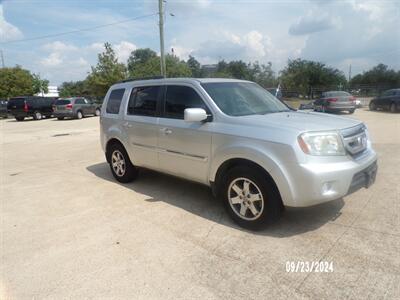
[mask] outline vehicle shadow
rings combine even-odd
[[[118,183],[113,177],[107,163],[99,163],[87,167],[87,170],[100,178],[120,185],[133,191],[148,196],[144,201],[153,202],[161,201],[185,210],[196,215],[220,224],[240,230],[250,232],[240,227],[234,223],[225,212],[222,203],[213,197],[209,188],[203,185],[195,183],[171,176],[145,169],[141,169],[138,177],[133,183],[125,184]],[[269,226],[265,229],[258,231],[251,231],[253,234],[277,237],[287,237],[315,230],[327,223],[336,219],[341,214],[341,210],[344,205],[343,198],[326,203],[306,208],[294,208],[286,207],[282,217],[278,222]]]

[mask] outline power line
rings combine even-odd
[[[112,26],[124,23],[130,22],[135,20],[149,17],[153,16],[158,15],[158,13],[154,13],[152,14],[144,15],[128,19],[122,21],[105,24],[100,25],[81,29],[53,34],[42,36],[24,39],[8,41],[9,42],[4,42],[0,43],[4,45],[13,43],[30,41],[43,39],[61,36],[75,33],[94,30],[110,26]]]

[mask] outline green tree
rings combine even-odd
[[[154,51],[148,48],[140,48],[142,49],[137,49],[131,52],[131,53],[128,59],[128,63],[127,65],[128,71],[130,75],[135,73],[135,69],[139,66],[145,64],[150,60],[156,58],[158,54]]]
[[[153,76],[159,76],[161,72],[160,69],[160,57],[153,51],[149,49],[138,49],[133,51],[128,59],[128,65],[129,77],[134,78],[141,78]],[[166,64],[167,77],[190,77],[192,73],[188,65],[177,57],[169,54],[165,56]]]
[[[88,86],[93,96],[98,97],[104,97],[108,90],[110,86],[119,81],[126,79],[127,75],[126,68],[123,63],[119,63],[115,53],[110,43],[104,43],[105,51],[102,53],[98,54],[98,61],[97,65],[91,68],[91,73],[88,75],[87,80]]]
[[[286,89],[290,89],[298,91],[304,95],[312,96],[312,89],[318,87],[336,88],[346,85],[346,78],[342,71],[327,66],[323,63],[299,59],[291,60],[289,58],[288,65],[281,72],[281,76],[280,78],[283,85]]]
[[[45,79],[41,79],[40,76],[41,75],[35,74],[32,75],[33,83],[33,93],[36,94],[48,93],[48,87],[49,81]]]
[[[187,64],[192,73],[192,77],[198,78],[203,77],[202,75],[201,65],[193,56],[189,55],[189,60],[188,58]]]
[[[400,71],[396,71],[383,64],[379,64],[368,71],[362,73],[355,76],[351,79],[351,84],[354,85],[361,84],[378,86],[376,85],[385,85],[389,87],[389,88],[394,87],[398,87],[400,84]]]
[[[91,96],[91,92],[88,85],[86,80],[82,80],[84,81],[80,81],[72,82],[74,81],[68,82],[63,82],[60,87],[59,90],[60,97],[74,97],[78,96],[89,97]]]
[[[6,98],[6,99],[17,96],[28,95],[34,95],[33,77],[31,73],[27,70],[23,69],[19,66],[10,68],[4,68],[0,69],[0,98]]]

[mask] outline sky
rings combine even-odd
[[[247,0],[166,0],[165,5],[165,49],[168,54],[174,49],[174,54],[185,60],[191,54],[203,64],[211,64],[221,60],[242,60],[249,62],[272,63],[273,70],[278,73],[287,63],[288,59],[300,58],[318,61],[341,70],[347,75],[351,64],[353,76],[369,69],[379,63],[383,63],[396,70],[400,70],[400,1],[384,0],[379,1],[357,0]],[[49,80],[51,85],[59,85],[65,81],[83,80],[97,60],[97,54],[102,52],[104,42],[111,42],[120,61],[125,63],[132,50],[148,47],[159,52],[158,0],[137,1],[133,0],[0,0],[0,48],[3,52],[5,65],[9,67],[19,65]],[[68,34],[63,33],[88,28],[92,29]],[[113,23],[114,25],[93,29],[94,27]],[[49,35],[54,35],[47,38],[33,39]]]

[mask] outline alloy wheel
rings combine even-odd
[[[126,169],[126,165],[125,160],[123,155],[119,150],[115,150],[112,154],[111,159],[112,168],[117,176],[122,177],[125,173]]]
[[[230,183],[228,190],[228,197],[229,203],[233,211],[241,218],[245,220],[255,220],[260,217],[264,209],[264,201],[263,196],[259,187],[252,181],[246,178],[240,177],[242,178],[237,178]]]

